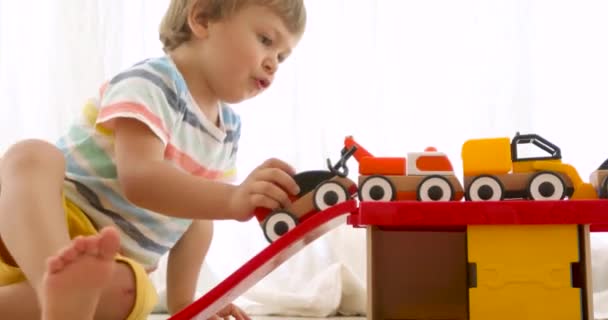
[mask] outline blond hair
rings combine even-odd
[[[303,0],[171,0],[170,4],[160,25],[159,34],[165,52],[171,51],[190,39],[191,33],[188,23],[188,13],[196,6],[200,6],[206,18],[212,21],[216,21],[223,18],[228,17],[246,5],[261,5],[269,8],[280,16],[290,32],[297,35],[301,34],[304,30],[306,22],[306,11],[304,5]]]

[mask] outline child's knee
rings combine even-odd
[[[134,319],[145,319],[151,312],[158,301],[158,297],[154,288],[143,268],[133,261],[120,261],[116,266],[113,290],[106,290],[106,294],[110,300],[107,305],[116,312],[110,318],[133,320]]]
[[[0,172],[3,176],[6,174],[23,174],[40,172],[42,169],[46,172],[55,168],[64,170],[65,166],[65,160],[63,155],[60,150],[50,143],[40,140],[31,139],[19,142],[10,147],[3,156],[0,165]]]
[[[134,308],[137,295],[137,291],[134,285],[130,284],[122,287],[119,295],[118,296],[122,298],[118,300],[115,305],[120,316],[116,319],[128,319]]]
[[[112,281],[104,291],[100,299],[98,315],[101,313],[105,315],[100,318],[115,319],[126,319],[131,312],[135,304],[136,296],[137,292],[136,287],[135,277],[130,267],[124,263],[116,263],[114,274]]]

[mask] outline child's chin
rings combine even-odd
[[[252,97],[240,97],[238,98],[232,97],[224,99],[222,101],[228,104],[237,104],[251,98]]]
[[[257,93],[242,94],[244,95],[236,96],[237,95],[229,97],[228,97],[225,99],[223,101],[230,104],[237,104],[246,100],[256,97],[261,92],[255,92]]]

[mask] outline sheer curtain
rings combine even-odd
[[[280,157],[301,170],[324,168],[326,159],[338,157],[344,136],[352,134],[375,155],[398,156],[432,145],[449,154],[460,176],[460,147],[463,141],[472,137],[513,136],[516,131],[539,133],[561,147],[564,161],[575,165],[584,179],[608,156],[603,139],[608,93],[608,45],[606,41],[608,22],[604,17],[608,4],[601,0],[461,0],[401,1],[393,0],[308,0],[309,27],[294,55],[282,67],[274,86],[260,97],[236,106],[244,121],[239,163],[241,178],[267,157]],[[39,137],[53,141],[76,115],[83,100],[95,92],[103,80],[143,58],[161,54],[156,29],[168,1],[72,0],[19,2],[0,0],[0,152],[20,138]],[[365,312],[365,242],[363,230],[342,226],[301,251],[249,291],[242,303],[255,313],[282,312],[297,315],[318,315]],[[267,245],[255,220],[246,223],[217,222],[214,242],[199,282],[200,294],[216,284]],[[594,283],[597,316],[605,316],[608,303],[607,261],[608,242],[603,234],[593,234]],[[161,291],[164,287],[162,269],[153,276]],[[350,168],[356,176],[356,162]],[[277,300],[280,294],[290,299]],[[313,300],[321,294],[323,301]]]

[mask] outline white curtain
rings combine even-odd
[[[584,179],[608,156],[603,140],[608,106],[608,19],[608,2],[601,0],[436,0],[426,1],[368,0],[306,0],[310,20],[304,37],[292,58],[282,65],[275,86],[258,98],[236,106],[244,122],[239,162],[241,178],[264,159],[277,156],[293,164],[299,170],[324,169],[325,159],[338,157],[344,136],[352,134],[375,155],[401,156],[431,145],[449,154],[460,176],[460,147],[467,138],[514,135],[516,131],[539,133],[561,147],[564,161],[574,165]],[[84,99],[97,92],[98,85],[118,71],[146,57],[162,54],[156,28],[168,2],[139,0],[34,0],[30,1],[0,0],[0,152],[20,138],[37,137],[53,141],[77,114]],[[239,302],[255,314],[276,313],[299,315],[355,314],[365,312],[365,236],[363,230],[344,225],[304,249],[256,285]],[[267,245],[255,220],[246,223],[216,222],[216,235],[198,285],[201,294],[230,274]],[[608,261],[608,240],[604,234],[594,234],[592,244],[596,316],[608,318]],[[162,269],[153,276],[161,292],[165,285]],[[356,179],[356,163],[351,161],[351,176]]]

